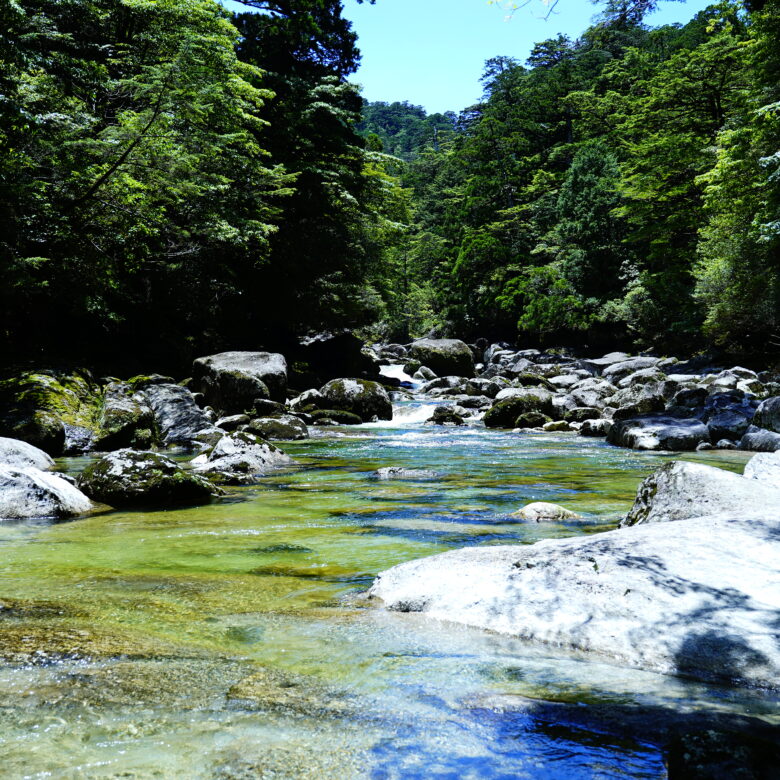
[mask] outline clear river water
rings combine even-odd
[[[310,440],[282,445],[299,463],[210,505],[173,511],[104,511],[70,523],[0,525],[0,745],[0,778],[664,778],[661,750],[652,740],[587,723],[590,708],[646,707],[657,712],[735,712],[780,721],[780,703],[774,694],[717,687],[625,668],[414,615],[389,613],[359,597],[379,571],[401,562],[465,545],[528,544],[543,538],[591,533],[613,527],[630,506],[641,478],[672,456],[626,451],[571,434],[541,434],[423,425],[432,408],[424,402],[400,402],[393,423],[314,429]],[[553,501],[588,516],[589,522],[572,526],[513,522],[508,515],[530,501]],[[376,481],[370,474],[383,465],[435,469],[442,478],[428,482]],[[689,458],[741,471],[744,453],[695,453]],[[63,459],[59,467],[75,474],[87,460]],[[557,716],[546,703],[565,705]]]

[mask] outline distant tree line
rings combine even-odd
[[[715,345],[735,352],[778,353],[780,339],[780,3],[774,1],[742,5],[726,2],[711,6],[687,24],[648,28],[641,19],[652,3],[609,2],[601,18],[576,41],[560,35],[536,45],[526,63],[498,56],[485,65],[483,101],[461,113],[437,147],[430,127],[416,149],[407,149],[407,127],[424,128],[426,116],[406,105],[407,120],[399,121],[404,105],[370,104],[364,112],[365,126],[394,151],[400,136],[406,160],[401,181],[412,193],[413,226],[394,254],[397,279],[384,324],[387,334],[399,339],[429,331],[576,343],[619,341],[647,348],[690,351]]]

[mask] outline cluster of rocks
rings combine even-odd
[[[466,624],[573,651],[590,653],[618,664],[704,680],[776,688],[780,683],[780,644],[776,638],[780,618],[780,581],[775,573],[780,547],[777,517],[780,506],[780,452],[755,455],[741,475],[701,464],[672,462],[659,469],[642,483],[631,511],[617,530],[563,539],[548,539],[532,545],[470,547],[406,563],[379,574],[368,594],[392,610],[421,612],[432,618]]]
[[[460,424],[469,419],[483,419],[486,427],[551,431],[578,431],[582,436],[605,437],[613,445],[645,450],[687,450],[721,448],[767,451],[780,450],[780,374],[737,367],[726,369],[652,356],[633,356],[619,352],[593,359],[583,359],[560,353],[510,349],[507,345],[424,339],[409,345],[385,345],[377,350],[383,360],[405,361],[405,368],[420,385],[419,393],[444,402],[430,421],[442,424]]]
[[[308,439],[310,425],[358,424],[392,417],[392,405],[386,388],[378,382],[361,377],[333,379],[301,393],[290,389],[287,361],[280,353],[232,351],[195,359],[191,377],[179,383],[162,375],[139,376],[124,381],[110,377],[96,380],[88,370],[24,372],[0,380],[0,433],[8,437],[5,453],[38,452],[37,462],[25,463],[26,473],[18,472],[19,463],[0,459],[0,464],[18,471],[1,475],[4,504],[0,505],[0,520],[30,517],[68,518],[91,510],[93,501],[115,507],[134,506],[161,507],[203,503],[222,493],[220,486],[250,483],[271,470],[292,464],[292,459],[271,442]],[[49,472],[53,457],[83,453],[104,455],[84,469],[77,486]],[[376,366],[376,359],[359,351],[356,359],[354,337],[350,337],[345,361],[370,374]],[[314,365],[330,352],[332,339],[319,338],[307,343]],[[158,451],[172,446],[196,455],[183,463]],[[296,373],[298,383],[317,378],[317,373]]]

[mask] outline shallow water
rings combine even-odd
[[[359,600],[377,572],[400,562],[465,545],[531,543],[539,539],[590,533],[611,527],[629,507],[640,479],[671,456],[634,453],[573,435],[494,432],[475,425],[457,429],[422,426],[431,408],[405,401],[392,423],[315,430],[313,439],[284,446],[300,464],[209,506],[173,511],[100,513],[72,523],[0,526],[0,645],[6,661],[0,668],[0,776],[78,778],[422,777],[461,778],[663,778],[662,756],[653,740],[588,721],[587,713],[644,709],[652,713],[735,712],[776,720],[780,712],[776,696],[704,685],[621,668],[414,615],[390,614]],[[551,500],[588,516],[585,525],[522,524],[507,517],[524,503]],[[428,482],[376,481],[370,472],[387,465],[438,470],[442,477]],[[708,453],[689,457],[740,471],[746,459],[742,453]],[[552,715],[543,703],[553,701],[576,709]],[[63,460],[64,469],[79,470],[84,460]]]

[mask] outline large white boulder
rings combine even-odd
[[[476,626],[569,650],[587,651],[629,666],[668,673],[752,685],[780,687],[780,566],[780,490],[760,481],[699,464],[673,463],[661,468],[642,483],[625,528],[584,537],[546,540],[529,546],[493,546],[462,549],[396,566],[378,576],[368,594],[392,610],[424,612],[428,617]]]
[[[0,521],[39,518],[63,519],[78,516],[91,510],[92,504],[86,495],[61,476],[29,466],[19,467],[0,465]]]
[[[392,610],[421,612],[432,618],[474,626],[567,650],[586,651],[620,664],[664,673],[774,687],[780,686],[780,644],[777,640],[777,626],[780,619],[780,528],[775,511],[761,515],[733,517],[719,516],[689,519],[669,525],[649,524],[578,538],[547,540],[528,546],[494,546],[466,548],[402,564],[380,574],[368,594]]]
[[[780,452],[773,452],[771,453],[760,453],[752,457],[750,461],[746,464],[744,471],[744,476],[749,479],[755,480],[759,480],[767,485],[780,490]]]

